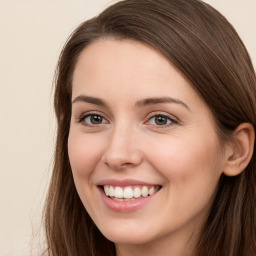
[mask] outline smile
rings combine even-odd
[[[114,200],[119,201],[129,201],[150,196],[154,194],[158,191],[159,191],[161,187],[159,185],[153,186],[127,186],[123,187],[117,186],[108,185],[104,185],[103,188],[106,195],[107,196]]]

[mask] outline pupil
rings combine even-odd
[[[92,115],[90,119],[91,123],[94,124],[98,124],[102,123],[102,117],[101,117],[97,115]]]
[[[167,122],[167,118],[162,116],[157,116],[156,119],[156,124],[159,125],[165,125]]]

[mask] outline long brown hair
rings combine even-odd
[[[194,88],[205,101],[214,115],[218,134],[222,140],[228,140],[234,129],[243,122],[249,122],[256,128],[256,82],[255,73],[249,56],[242,42],[234,29],[222,15],[210,6],[198,0],[125,0],[117,3],[108,8],[98,16],[81,24],[74,32],[68,40],[61,54],[56,74],[56,82],[54,104],[58,124],[54,167],[45,209],[45,224],[48,247],[47,254],[54,256],[88,256],[115,255],[115,249],[114,244],[106,239],[99,231],[91,219],[79,198],[73,180],[67,149],[71,111],[72,76],[78,58],[82,50],[91,43],[102,38],[111,37],[118,40],[131,39],[146,43],[161,52],[190,82]],[[255,151],[248,166],[241,174],[235,177],[222,176],[219,183],[217,195],[206,223],[203,228],[201,238],[196,249],[196,256],[249,256],[256,255],[256,201],[256,155]]]

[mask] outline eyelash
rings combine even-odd
[[[156,113],[152,114],[150,118],[145,122],[147,123],[151,122],[149,121],[153,119],[155,120],[155,124],[150,124],[148,125],[157,126],[157,128],[164,128],[169,127],[177,123],[177,121],[172,117],[166,114],[160,113]],[[156,124],[156,118],[161,118],[165,120],[167,121],[165,122],[169,122],[168,123],[160,125],[161,124]]]
[[[169,115],[161,113],[152,113],[151,115],[144,124],[149,124],[147,125],[153,126],[159,128],[167,128],[179,122]],[[83,115],[78,119],[78,123],[83,123],[83,125],[90,127],[97,127],[100,125],[104,125],[109,123],[106,118],[105,118],[100,114],[92,112],[93,113],[88,113]],[[97,117],[104,121],[97,124],[89,123],[85,121],[87,119],[85,118],[90,118],[90,121],[92,117]],[[161,118],[165,120],[166,120],[167,123],[165,124],[156,124],[156,118]],[[155,124],[150,123],[150,120],[154,119],[155,119]]]
[[[103,120],[107,120],[106,121],[108,120],[102,116],[103,115],[97,113],[91,112],[92,113],[88,113],[83,115],[78,119],[78,123],[83,123],[83,125],[88,126],[94,127],[97,126],[104,124],[106,123],[104,123],[95,124],[86,122],[85,121],[86,118],[99,117]]]

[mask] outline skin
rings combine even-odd
[[[167,59],[154,49],[144,44],[130,40],[103,39],[93,43],[83,50],[79,58],[74,72],[72,94],[72,114],[68,144],[69,155],[75,184],[79,195],[86,209],[102,233],[109,239],[115,243],[118,256],[139,255],[158,255],[191,256],[202,227],[206,219],[213,201],[219,179],[225,168],[228,150],[220,142],[216,132],[211,112],[207,106],[185,78],[172,65]],[[163,186],[149,202],[137,210],[130,212],[116,212],[111,210],[104,204],[98,185],[103,179],[114,179],[119,180],[134,179]],[[143,104],[144,99],[170,97],[176,101],[170,102]],[[105,101],[103,105],[96,101],[88,102],[81,100],[81,94]],[[103,117],[101,123],[96,124],[91,123],[90,114]],[[159,125],[156,121],[155,115],[162,115],[166,117],[167,123]]]

